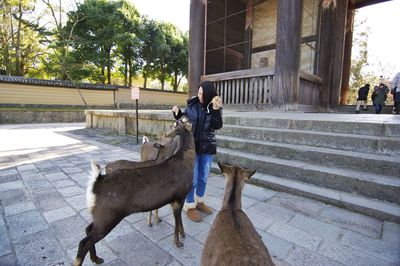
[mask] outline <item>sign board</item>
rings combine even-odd
[[[131,99],[136,100],[140,99],[139,98],[139,87],[135,86],[131,87]]]

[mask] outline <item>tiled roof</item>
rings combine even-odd
[[[50,80],[30,78],[26,78],[18,76],[14,76],[0,75],[0,83],[4,83],[23,84],[31,85],[46,86],[59,87],[76,88],[77,86],[81,89],[96,89],[111,90],[115,90],[119,88],[121,86],[113,85],[98,84],[82,83],[74,83],[69,81],[55,80]]]

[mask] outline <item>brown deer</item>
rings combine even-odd
[[[169,136],[173,139],[177,138],[178,147],[174,154],[161,162],[151,161],[140,162],[132,167],[114,169],[108,174],[102,175],[100,167],[92,161],[92,173],[87,190],[88,205],[94,221],[86,228],[87,236],[80,241],[77,255],[74,262],[75,266],[82,265],[85,256],[89,251],[91,260],[98,264],[104,261],[96,255],[95,244],[102,239],[125,217],[133,213],[153,210],[171,203],[175,220],[174,241],[177,247],[182,247],[183,243],[179,239],[179,233],[183,238],[185,235],[182,222],[181,213],[185,198],[192,187],[192,179],[195,153],[194,142],[190,124],[182,118],[178,125]]]
[[[248,180],[256,171],[219,163],[218,164],[222,173],[226,176],[227,180],[223,202],[223,206],[214,221],[209,232],[202,252],[201,263],[202,266],[211,266],[258,265],[266,265],[270,266],[274,264],[269,253],[260,236],[247,216],[242,210],[241,197],[245,180]]]
[[[144,135],[141,148],[141,161],[152,161],[161,162],[168,158],[176,152],[179,146],[179,137],[172,138],[167,134],[161,137],[157,142],[149,142],[149,139]],[[126,160],[117,160],[106,165],[105,170],[106,174],[110,174],[113,170],[117,169],[128,168],[132,168],[144,165],[139,162]],[[153,210],[149,212],[147,220],[148,225],[152,227],[152,215],[154,210],[154,217],[156,223],[162,222],[158,215],[158,209]]]

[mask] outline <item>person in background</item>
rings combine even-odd
[[[222,117],[222,106],[221,99],[218,95],[213,83],[209,81],[204,81],[199,85],[197,95],[187,101],[187,106],[183,112],[178,106],[173,106],[172,110],[175,119],[179,119],[183,115],[187,116],[192,126],[192,131],[195,141],[195,148],[196,154],[194,167],[193,184],[192,190],[188,194],[183,208],[189,219],[195,222],[200,222],[202,218],[199,211],[208,215],[212,213],[212,209],[204,203],[204,199],[208,176],[210,172],[212,160],[217,151],[215,132],[223,126]]]
[[[360,112],[360,105],[363,105],[363,110],[366,111],[367,109],[367,105],[369,89],[370,89],[370,84],[366,84],[365,86],[361,87],[358,91],[358,96],[356,106],[356,114],[359,114]]]
[[[398,72],[395,76],[390,85],[391,85],[391,94],[393,95],[393,99],[394,105],[393,113],[398,114],[399,114],[400,110],[400,72]]]
[[[376,114],[380,114],[380,113],[382,109],[385,104],[387,97],[387,93],[388,95],[389,91],[388,87],[381,83],[377,88],[375,88],[374,92],[373,92],[371,97],[374,105]]]

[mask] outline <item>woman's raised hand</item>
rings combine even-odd
[[[219,96],[215,96],[212,100],[212,108],[215,110],[219,110],[222,106],[222,101],[220,97]]]
[[[172,107],[172,112],[174,112],[175,116],[177,116],[180,109],[177,105],[176,105]]]

